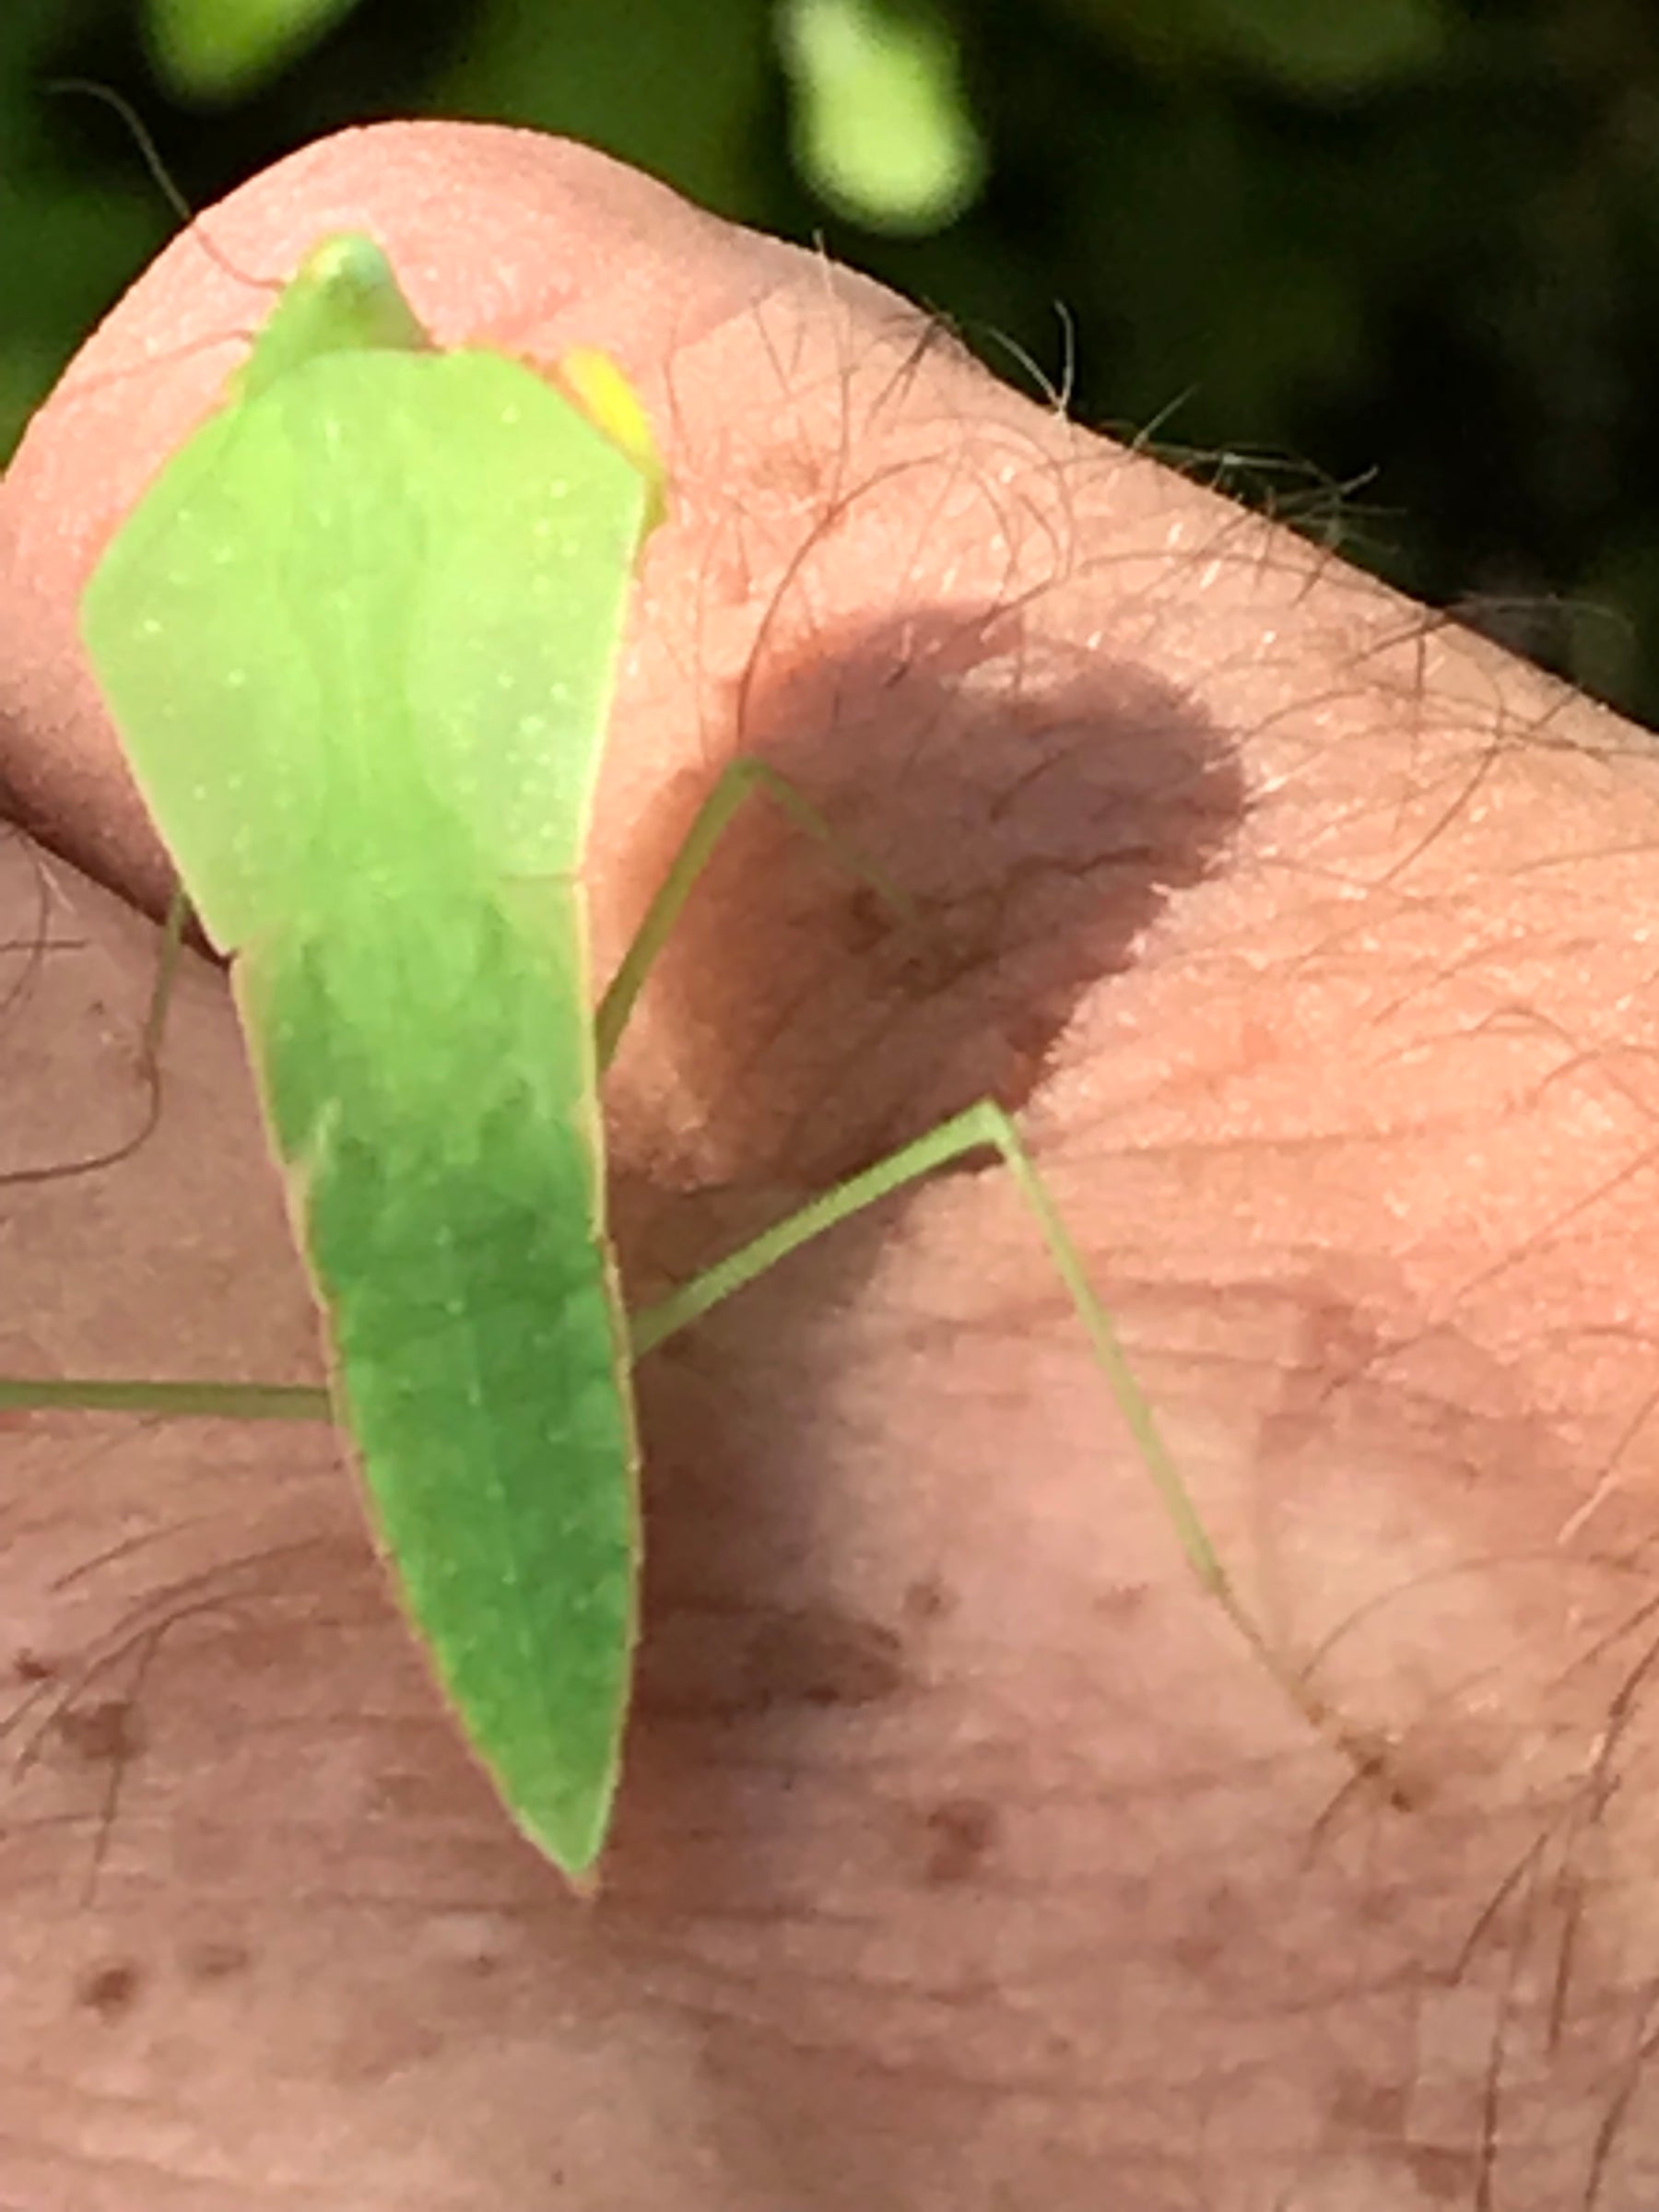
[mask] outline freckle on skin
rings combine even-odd
[[[182,1963],[184,1972],[195,1981],[207,1982],[227,1980],[245,1972],[253,1963],[252,1955],[246,1946],[234,1940],[206,1939],[188,1947],[182,1956]]]
[[[823,1606],[769,1615],[757,1625],[748,1645],[746,1672],[752,1700],[757,1705],[800,1704],[828,1707],[866,1705],[898,1693],[906,1680],[900,1640],[882,1625]]]
[[[112,1700],[67,1710],[59,1716],[55,1727],[64,1743],[76,1755],[90,1763],[121,1763],[135,1758],[144,1747],[144,1735],[130,1700]]]
[[[929,1575],[916,1579],[907,1587],[901,1603],[905,1618],[920,1622],[935,1620],[948,1617],[955,1609],[955,1596],[938,1577]]]
[[[1148,1594],[1146,1585],[1139,1583],[1122,1583],[1110,1586],[1098,1594],[1092,1601],[1095,1610],[1107,1618],[1116,1621],[1130,1619],[1142,1610]]]
[[[927,1845],[924,1866],[924,1878],[931,1887],[947,1887],[964,1881],[980,1869],[1000,1835],[1001,1819],[994,1806],[982,1798],[965,1796],[943,1799],[929,1809],[924,1819]]]
[[[1462,2147],[1412,2146],[1405,2153],[1405,2161],[1421,2191],[1432,2201],[1453,2204],[1468,2202],[1471,2190],[1479,2174],[1479,2163],[1476,2153]]]
[[[138,1968],[129,1960],[113,1960],[91,1971],[76,1984],[76,2005],[108,2021],[119,2018],[132,2008],[143,1981]]]

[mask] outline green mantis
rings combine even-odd
[[[1257,1647],[1067,1233],[1007,1114],[985,1100],[840,1185],[642,1313],[624,1313],[606,1227],[599,1081],[651,963],[730,814],[757,784],[832,846],[834,831],[763,765],[741,762],[715,785],[603,1004],[591,1007],[582,863],[630,583],[643,542],[664,512],[662,475],[638,402],[607,362],[579,356],[558,382],[496,352],[433,349],[373,241],[350,234],[322,242],[283,292],[225,403],[171,457],[112,541],[82,599],[82,638],[131,765],[206,932],[227,956],[266,1125],[332,1353],[331,1410],[352,1440],[379,1544],[446,1697],[514,1820],[571,1878],[584,1878],[604,1849],[618,1785],[637,1638],[641,1545],[631,1363],[803,1244],[923,1174],[990,1147],[1013,1172],[1197,1572]],[[0,1406],[98,1405],[177,1414],[237,1409],[317,1418],[318,1394],[149,1383],[0,1385]]]

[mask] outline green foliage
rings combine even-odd
[[[792,147],[797,170],[830,206],[877,231],[927,234],[955,221],[971,203],[984,176],[985,149],[964,95],[957,40],[948,22],[932,6],[895,6],[891,0],[779,0],[780,49],[794,96]]]
[[[767,220],[764,159],[770,0],[490,0],[469,9],[469,31],[435,87],[432,112],[520,124],[580,138],[671,182],[699,203],[738,219]]]
[[[1367,93],[1429,69],[1442,59],[1446,29],[1441,0],[1367,0],[1333,5],[1333,0],[1210,0],[1206,11],[1216,51],[1291,90],[1316,98]]]
[[[66,66],[66,34],[76,28],[76,12],[48,0],[9,0],[0,10],[0,145],[6,150],[0,181],[0,457],[8,453],[29,412],[50,387],[77,339],[111,304],[123,281],[159,248],[175,223],[170,210],[144,189],[129,147],[122,189],[92,169],[65,124],[86,102],[50,96],[41,87]]]
[[[324,37],[359,0],[147,0],[145,29],[159,79],[165,88],[188,100],[228,103],[248,96]]]
[[[1163,0],[1150,6],[1143,0],[1066,0],[1072,10],[1090,29],[1146,66],[1188,75],[1221,65],[1294,94],[1318,100],[1364,94],[1430,67],[1441,59],[1448,31],[1443,0]]]
[[[1075,334],[1074,406],[1089,421],[1159,429],[1182,446],[1296,455],[1327,480],[1366,479],[1375,522],[1353,547],[1419,594],[1603,605],[1519,639],[1653,719],[1659,711],[1659,452],[1645,402],[1659,288],[1659,17],[1625,0],[6,0],[0,7],[0,452],[85,330],[172,226],[116,122],[86,103],[43,100],[42,80],[71,72],[109,81],[134,101],[197,205],[309,137],[387,112],[459,114],[525,124],[585,138],[735,218],[830,248],[950,315],[1003,371],[1022,354],[1062,374],[1061,308]],[[171,105],[185,79],[146,59],[146,26],[168,9],[208,26],[250,74],[208,113]],[[254,45],[254,23],[312,42]]]

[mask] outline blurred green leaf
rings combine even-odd
[[[239,100],[282,69],[353,11],[359,0],[146,0],[145,32],[161,81],[184,100],[218,104]]]
[[[1064,0],[1071,14],[1145,65],[1177,76],[1202,73],[1222,61],[1292,93],[1317,98],[1348,97],[1385,87],[1438,63],[1447,42],[1446,0]]]
[[[1316,96],[1345,96],[1372,90],[1432,66],[1441,58],[1447,34],[1441,0],[1208,0],[1208,30],[1216,50],[1249,65],[1288,89]]]
[[[1553,605],[1592,587],[1617,603],[1607,618],[1522,633],[1484,597],[1479,620],[1659,719],[1659,433],[1648,398],[1659,331],[1659,11],[1636,0],[386,0],[348,12],[349,0],[0,0],[0,442],[8,441],[80,338],[173,224],[123,129],[88,105],[41,97],[56,76],[110,82],[156,132],[186,199],[201,207],[293,147],[387,113],[462,115],[571,134],[644,169],[722,214],[802,239],[826,221],[841,255],[951,317],[1002,371],[1027,358],[1067,383],[1077,413],[1219,453],[1309,454],[1330,477],[1366,483],[1372,512],[1349,547],[1403,587],[1439,600],[1494,590]],[[165,82],[157,58],[161,23],[181,25]],[[1282,508],[1288,494],[1272,475],[1249,495]]]
[[[116,183],[101,182],[87,168],[87,148],[100,142],[88,127],[89,105],[47,89],[77,53],[71,41],[93,29],[92,0],[0,0],[0,458],[9,456],[30,415],[46,394],[74,348],[169,230],[173,219],[164,204],[126,171]],[[123,161],[131,155],[130,142],[123,140]]]
[[[8,179],[0,198],[0,224],[6,231],[3,288],[8,309],[6,346],[0,351],[0,455],[8,454],[33,411],[60,372],[66,353],[100,317],[124,279],[159,241],[171,219],[166,209],[135,197],[122,207],[95,191],[52,189],[43,179],[29,186]]]
[[[440,112],[529,126],[582,139],[675,185],[701,205],[739,219],[764,220],[767,213],[757,155],[767,89],[766,0],[496,0],[472,11],[463,52],[435,86],[433,105]]]
[[[792,147],[797,169],[811,189],[837,211],[874,230],[916,236],[947,228],[972,203],[984,179],[988,156],[966,97],[957,41],[947,21],[932,7],[883,0],[780,0],[777,21],[780,48],[793,91]]]

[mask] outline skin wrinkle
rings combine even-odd
[[[822,1249],[641,1370],[649,1463],[648,1645],[616,1849],[597,1907],[579,1908],[504,1830],[383,1597],[324,1436],[43,1422],[0,1429],[0,1623],[89,1712],[121,1695],[75,1665],[135,1629],[150,1657],[109,1832],[106,1777],[56,1731],[0,1804],[0,2065],[28,2084],[29,2143],[0,2193],[152,2212],[258,2197],[360,2212],[544,2202],[700,2207],[1189,2206],[1644,2206],[1652,2200],[1651,1618],[1641,1228],[1653,1119],[1643,1087],[1652,766],[1618,724],[1303,546],[1004,394],[871,288],[683,214],[668,194],[575,149],[444,127],[353,137],[301,158],[213,218],[239,264],[275,268],[342,216],[375,215],[459,332],[482,312],[535,355],[596,332],[673,411],[677,519],[647,572],[595,841],[596,942],[612,960],[708,771],[740,736],[773,756],[968,942],[918,991],[816,859],[756,813],[652,986],[611,1101],[624,1256],[635,1279],[677,1275],[819,1175],[991,1083],[1018,1100],[1227,1558],[1286,1653],[1387,1758],[1404,1811],[1312,1740],[1187,1578],[1001,1181],[955,1174]],[[75,1371],[304,1372],[308,1330],[214,987],[198,978],[173,1033],[162,1124],[121,1175],[0,1202],[0,1265],[21,1276],[44,1356]],[[0,771],[114,881],[149,883],[99,724],[42,630],[0,651]],[[121,369],[120,470],[31,459],[0,500],[0,565],[62,623],[73,566],[222,370],[155,398]],[[154,328],[229,330],[246,303],[184,249]],[[928,1836],[975,1804],[996,1816],[960,1880],[930,1885]],[[93,956],[63,1029],[140,1008]],[[1615,1463],[1623,1476],[1567,1553],[1559,1530]],[[182,1969],[210,1940],[249,1962],[218,1983]],[[116,2018],[76,2000],[135,1976]]]

